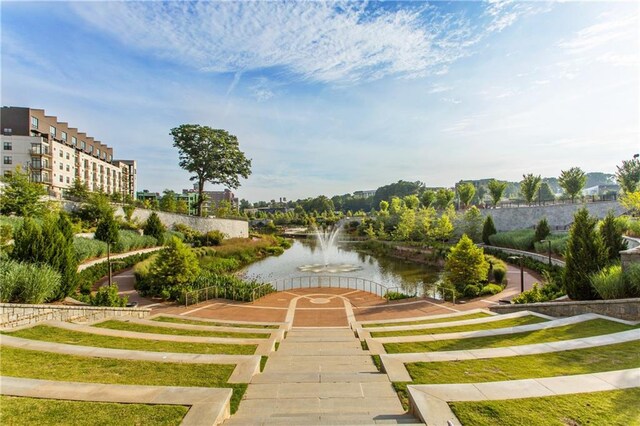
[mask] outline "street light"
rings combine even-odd
[[[521,293],[524,292],[524,277],[523,260],[523,256],[509,256],[508,259],[515,260],[520,260],[520,267],[521,285]]]
[[[550,268],[552,266],[551,251],[551,240],[547,239],[546,239],[538,241],[541,243],[547,243],[548,245],[548,262]]]

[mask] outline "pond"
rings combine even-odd
[[[266,258],[250,265],[240,273],[247,279],[255,279],[259,281],[275,283],[278,290],[285,289],[281,283],[287,281],[291,282],[291,278],[306,277],[289,286],[312,286],[321,277],[325,280],[322,286],[328,286],[326,279],[333,281],[332,287],[344,285],[345,281],[357,278],[380,284],[384,288],[394,291],[401,291],[407,294],[424,294],[439,298],[433,291],[431,286],[439,280],[441,272],[438,267],[406,261],[386,256],[374,255],[358,251],[358,242],[341,241],[329,248],[326,258],[331,267],[317,273],[311,272],[315,266],[323,266],[325,258],[318,242],[314,239],[295,239],[291,248],[279,256]],[[364,287],[368,291],[377,292]]]

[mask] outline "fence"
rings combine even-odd
[[[256,287],[239,289],[215,286],[205,288],[185,293],[185,307],[190,305],[217,298],[222,298],[240,301],[254,301],[274,291],[282,291],[303,288],[347,288],[369,292],[383,297],[392,292],[407,294],[406,290],[399,287],[387,287],[379,283],[363,278],[345,276],[325,275],[310,275],[294,277],[282,278]],[[408,296],[415,296],[414,293]]]

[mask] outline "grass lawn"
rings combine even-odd
[[[2,408],[0,412],[0,424],[7,425],[40,425],[53,424],[78,426],[91,425],[162,425],[179,425],[188,410],[188,407],[171,405],[126,404],[74,401],[19,397],[0,396],[0,404]]]
[[[246,328],[269,329],[277,329],[280,327],[277,325],[263,325],[245,324],[225,323],[202,321],[191,319],[187,319],[163,316],[152,318],[153,321],[183,324],[199,325],[217,327],[229,327]]]
[[[443,340],[431,342],[388,343],[383,345],[387,353],[403,353],[416,352],[447,351],[502,347],[568,340],[620,332],[640,327],[632,326],[603,319],[595,319],[565,326],[514,334],[462,339]]]
[[[168,328],[128,322],[113,320],[110,320],[92,325],[95,327],[135,332],[187,336],[210,337],[237,338],[263,338],[265,339],[269,337],[269,334],[259,333],[246,333],[209,330],[193,330]]]
[[[119,349],[140,350],[158,352],[167,352],[212,354],[254,355],[257,345],[178,342],[107,336],[69,330],[43,325],[33,327],[9,333],[7,335],[29,339],[85,346],[92,346]]]
[[[234,370],[234,365],[171,363],[76,356],[0,346],[0,359],[2,359],[2,374],[8,376],[49,380],[70,381],[95,383],[164,386],[208,387],[233,388],[231,411],[235,412],[247,386],[246,384],[230,384],[226,382]]]
[[[393,383],[403,405],[407,405],[407,395],[406,386],[410,384],[433,384],[489,382],[561,376],[620,370],[640,367],[640,340],[618,344],[541,354],[511,357],[444,362],[422,362],[405,364],[413,382],[397,382]]]
[[[438,334],[485,330],[505,328],[539,323],[549,321],[531,314],[526,316],[507,319],[484,323],[466,325],[450,326],[428,329],[374,332],[370,333],[372,337],[385,337],[408,336],[417,335]]]
[[[486,317],[493,316],[483,312],[478,313],[469,314],[446,318],[438,318],[423,320],[414,321],[398,322],[389,323],[389,322],[374,323],[368,324],[362,324],[363,328],[384,327],[428,324],[436,323],[453,322]]]
[[[558,396],[482,402],[461,402],[449,403],[452,409],[463,425],[541,425],[556,426],[579,425],[605,425],[636,426],[640,425],[640,413],[637,408],[640,400],[640,387],[631,389],[567,395]]]

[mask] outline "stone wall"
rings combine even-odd
[[[481,209],[483,217],[490,215],[492,216],[495,226],[498,231],[506,231],[519,229],[532,228],[544,217],[546,217],[551,229],[566,229],[573,221],[573,216],[576,211],[585,205],[593,217],[604,218],[609,210],[613,210],[616,215],[622,215],[625,211],[617,201],[610,202],[594,202],[582,204],[578,203],[572,204],[560,204],[544,206],[531,206],[491,209]]]
[[[214,218],[206,218],[181,214],[156,211],[162,223],[171,229],[173,225],[179,223],[203,233],[214,230],[217,230],[227,235],[228,238],[248,238],[249,234],[248,222],[241,220]],[[145,222],[146,220],[153,211],[151,210],[136,208],[132,216],[141,223]],[[115,213],[118,216],[124,216],[122,208],[118,207]]]
[[[625,250],[620,252],[621,262],[623,269],[628,267],[631,263],[640,263],[640,246],[631,249]]]
[[[601,300],[592,301],[548,302],[541,303],[521,304],[497,305],[489,307],[490,310],[499,314],[504,314],[526,310],[556,317],[566,317],[588,313],[594,313],[626,320],[636,321],[640,321],[640,298],[635,298],[631,299]]]
[[[38,323],[52,320],[65,321],[79,320],[94,321],[116,317],[141,318],[149,317],[151,309],[137,308],[97,307],[91,306],[43,305],[18,304],[0,303],[0,329],[6,329],[34,325]]]

